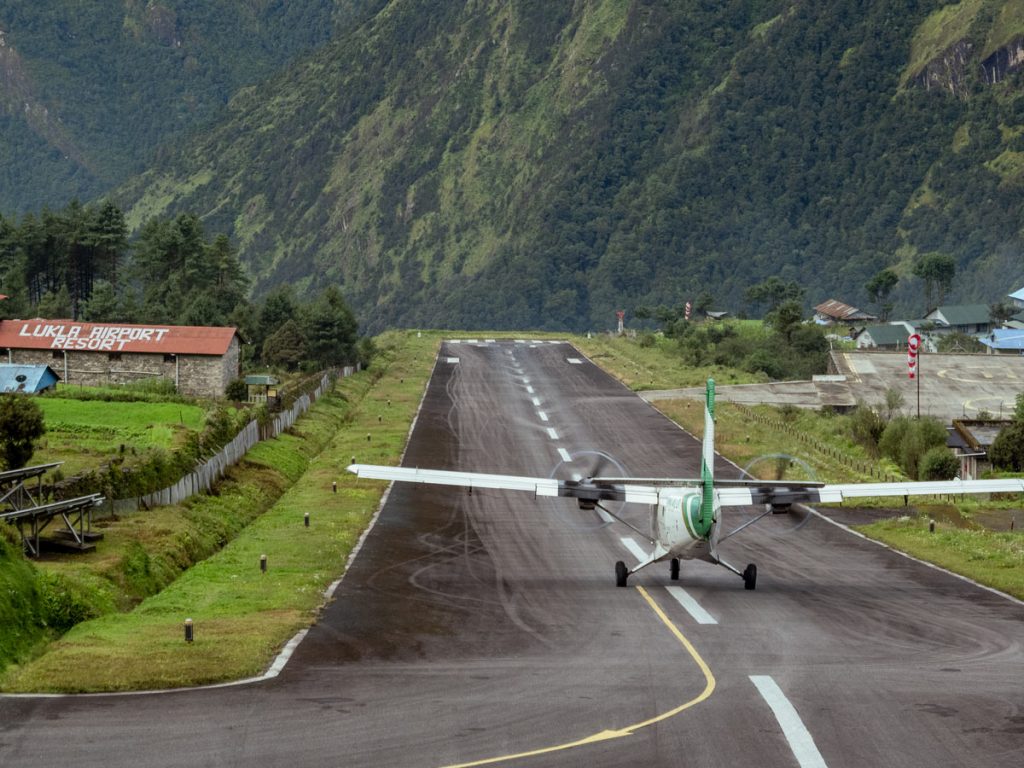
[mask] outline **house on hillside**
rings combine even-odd
[[[960,479],[978,479],[981,473],[992,468],[988,456],[988,451],[1001,429],[1012,422],[1005,420],[979,420],[955,419],[948,428],[949,434],[946,444],[960,460]]]
[[[814,307],[815,313],[814,318],[815,322],[821,325],[848,324],[860,324],[878,321],[878,317],[834,299],[830,299]]]
[[[856,349],[872,349],[901,350],[907,347],[908,337],[916,331],[914,325],[905,321],[900,321],[887,324],[866,326],[854,336]],[[934,341],[924,334],[922,340],[922,347],[925,352],[936,352]]]
[[[1002,329],[994,329],[986,335],[979,337],[979,341],[986,347],[986,352],[990,354],[1024,354],[1024,330],[1015,328],[1004,328]]]
[[[1024,330],[1024,312],[1021,312],[1014,315],[1008,320],[1003,323],[1003,328],[1008,329],[1013,329]]]
[[[1022,309],[1024,309],[1024,288],[1022,288],[1012,293],[1008,294],[1008,298],[1013,305]]]
[[[934,323],[936,332],[941,333],[955,331],[970,335],[977,335],[987,333],[993,328],[988,304],[973,304],[971,305],[953,305],[936,307],[925,316],[925,320]]]
[[[0,321],[0,353],[10,363],[53,366],[64,383],[94,386],[116,385],[157,378],[173,381],[178,392],[192,396],[222,397],[229,382],[239,377],[240,342],[235,328],[113,324],[35,319]]]
[[[36,394],[55,389],[60,377],[47,365],[25,365],[0,363],[0,393],[19,393]]]

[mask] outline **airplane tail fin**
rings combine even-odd
[[[709,378],[707,382],[705,406],[705,421],[702,448],[701,477],[702,496],[701,513],[702,521],[709,527],[714,514],[713,494],[714,478],[714,427],[715,387],[714,380]]]

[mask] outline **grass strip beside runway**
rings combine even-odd
[[[891,547],[1018,598],[1024,600],[1024,535],[1020,532],[995,532],[990,530],[959,528],[938,522],[934,533],[929,531],[929,521],[923,517],[888,520],[857,528],[860,532]]]
[[[36,660],[10,673],[5,681],[5,691],[113,691],[190,686],[241,679],[262,673],[287,640],[313,620],[323,600],[324,589],[339,575],[350,552],[375,511],[386,483],[359,480],[343,471],[354,456],[367,463],[395,463],[401,454],[435,357],[437,337],[390,333],[381,343],[384,352],[373,370],[338,383],[338,391],[354,404],[346,415],[347,423],[284,495],[221,551],[182,574],[174,583],[127,614],[112,614],[77,625]],[[253,451],[250,460],[283,467],[289,460],[287,448],[269,443]],[[195,641],[184,643],[184,619],[193,618]],[[267,554],[267,572],[260,571],[260,555]],[[310,512],[310,527],[304,527],[304,512]]]

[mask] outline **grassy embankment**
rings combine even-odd
[[[637,340],[600,333],[590,338],[575,336],[568,338],[595,363],[605,368],[634,391],[670,389],[702,386],[710,376],[721,384],[740,384],[767,381],[763,375],[753,374],[738,369],[719,366],[707,366],[695,367],[685,364],[678,350],[677,341],[654,334],[640,334]],[[730,325],[741,335],[760,333],[761,324],[756,321],[731,321]]]
[[[343,569],[347,557],[375,510],[386,483],[359,481],[343,472],[353,455],[363,462],[397,462],[435,357],[436,335],[391,334],[381,340],[382,355],[372,370],[339,382],[336,394],[322,399],[290,434],[256,447],[216,496],[198,497],[189,504],[131,516],[111,530],[95,556],[122,563],[135,557],[138,566],[127,570],[142,577],[153,568],[153,552],[165,544],[195,536],[191,524],[198,516],[213,524],[249,508],[264,509],[232,541],[129,612],[108,614],[77,625],[35,660],[9,670],[3,683],[6,691],[47,691],[122,690],[193,685],[242,678],[262,672],[282,644],[316,615],[325,588]],[[67,560],[49,567],[89,571],[80,580],[103,578],[83,560]],[[194,619],[196,641],[189,646],[182,641],[184,618]],[[268,555],[268,572],[259,572],[261,554]],[[310,528],[303,527],[304,511],[311,514]]]

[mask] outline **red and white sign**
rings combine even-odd
[[[222,355],[226,352],[236,333],[235,328],[219,327],[155,326],[77,322],[69,320],[35,320],[0,320],[0,348],[17,349],[42,349],[72,351],[88,351]]]
[[[921,343],[921,336],[917,333],[913,333],[908,338],[908,375],[910,379],[915,379],[917,372],[917,358]]]

